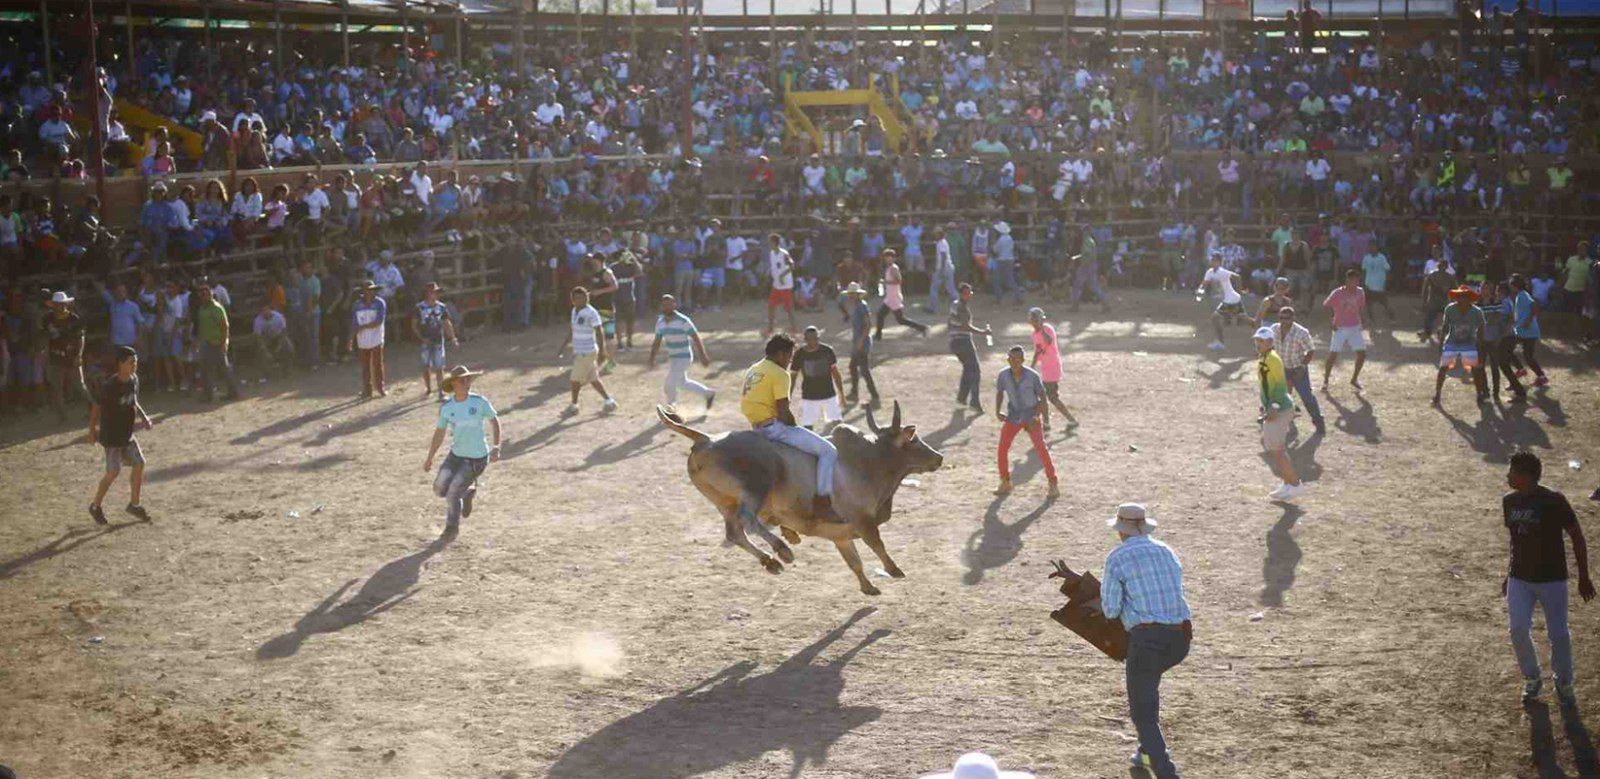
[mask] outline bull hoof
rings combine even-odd
[[[776,559],[770,557],[763,560],[762,564],[768,573],[776,575],[783,571],[783,564]]]
[[[782,527],[780,530],[781,536],[789,543],[799,545],[802,541],[802,537],[793,530],[787,527]]]
[[[878,596],[882,594],[880,589],[870,584],[864,584],[861,588],[862,593],[869,596]]]
[[[786,546],[783,546],[776,549],[776,553],[783,563],[788,564],[793,564],[795,557],[791,549]]]
[[[893,578],[899,579],[906,578],[906,574],[896,566],[889,566],[885,571]]]

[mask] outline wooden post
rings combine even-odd
[[[47,84],[55,84],[53,65],[52,46],[50,26],[50,20],[47,0],[40,0],[40,17],[42,32],[42,40],[44,51],[45,78]]]
[[[129,70],[133,79],[137,79],[139,75],[138,70],[138,63],[135,50],[134,31],[134,20],[131,0],[126,0],[125,7],[126,38]]]
[[[98,33],[95,21],[94,0],[87,0],[87,37],[88,41],[87,62],[88,83],[90,91],[90,110],[92,117],[90,163],[93,167],[96,196],[101,205],[103,214],[105,206],[105,166],[104,162],[105,124],[101,121],[102,111],[101,101],[103,90],[99,76],[99,68],[97,62],[97,39]]]
[[[576,28],[576,40],[577,46],[581,49],[583,45],[583,25],[581,0],[573,0],[573,8]]]
[[[919,0],[918,9],[919,36],[918,41],[918,51],[917,60],[919,64],[922,63],[926,56],[927,31],[926,26],[926,10],[927,0]]]
[[[852,62],[860,62],[858,50],[858,0],[850,0],[850,36],[852,52],[851,57]],[[853,66],[849,81],[852,88],[856,86],[854,77],[857,66]]]
[[[1076,0],[1062,0],[1061,36],[1062,40],[1062,57],[1063,67],[1067,66],[1067,59],[1070,52],[1070,19]]]
[[[348,70],[350,66],[349,16],[348,11],[348,0],[344,1],[341,6],[341,29],[342,63],[344,68]]]
[[[999,23],[999,14],[1000,4],[999,0],[990,0],[991,4],[991,47],[990,56],[997,56],[999,51],[999,32],[1000,28]]]
[[[769,0],[769,45],[770,69],[772,76],[772,90],[775,96],[780,92],[779,60],[778,46],[776,28],[776,0]]]
[[[400,24],[402,31],[401,60],[402,65],[401,72],[409,72],[409,63],[410,59],[409,42],[411,31],[409,25],[409,14],[406,0],[399,0]]]
[[[281,0],[274,0],[273,4],[275,36],[274,57],[274,63],[275,75],[279,78],[283,78],[283,27],[281,15]]]
[[[629,4],[630,39],[630,72],[640,68],[640,62],[638,58],[637,33],[637,5],[640,0],[628,0]]]
[[[690,36],[690,18],[687,0],[678,0],[681,24],[684,71],[683,126],[681,130],[682,153],[686,160],[693,155],[692,138],[692,97],[693,71],[692,46]]]
[[[455,34],[456,62],[458,70],[464,66],[463,38],[464,12],[459,0],[457,0],[457,4],[455,18]]]

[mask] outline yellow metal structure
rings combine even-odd
[[[808,137],[812,151],[822,151],[824,147],[824,136],[807,115],[805,109],[816,107],[865,107],[869,113],[879,119],[884,129],[890,149],[898,149],[906,129],[898,114],[878,90],[870,88],[826,91],[786,91],[784,99],[787,131],[790,137]]]

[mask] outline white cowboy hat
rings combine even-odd
[[[1019,771],[1002,771],[992,757],[980,752],[963,754],[956,762],[950,772],[927,775],[921,779],[1036,779],[1032,773]]]
[[[65,291],[59,290],[53,293],[50,299],[50,303],[58,305],[63,305],[71,303],[76,300]]]
[[[1002,221],[995,223],[994,227],[995,231],[1003,235],[1007,235],[1011,232],[1011,228],[1007,222]]]
[[[1107,520],[1107,526],[1121,533],[1129,535],[1144,535],[1151,529],[1157,528],[1158,524],[1155,520],[1147,515],[1146,507],[1142,504],[1134,503],[1125,503],[1118,506],[1117,515]]]
[[[851,282],[844,291],[846,295],[854,295],[858,294],[863,295],[867,295],[867,290],[861,286],[859,282]]]

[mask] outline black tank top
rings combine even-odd
[[[599,311],[613,311],[613,293],[609,292],[603,293],[597,293],[593,291],[609,286],[606,277],[606,271],[602,270],[588,277],[588,287],[591,291],[591,305]]]
[[[1265,313],[1264,324],[1270,324],[1265,318],[1275,318],[1277,313],[1284,307],[1293,307],[1293,302],[1291,297],[1287,303],[1280,303],[1276,294],[1268,297],[1264,300]]]

